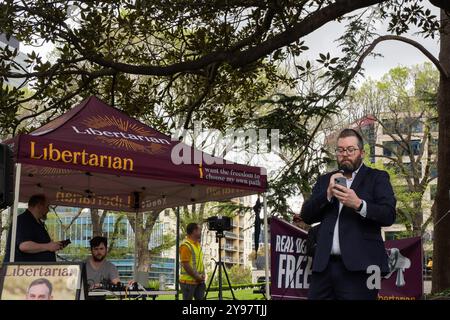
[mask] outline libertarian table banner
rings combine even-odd
[[[306,246],[307,232],[285,221],[275,218],[271,218],[270,226],[271,236],[271,295],[273,299],[306,299],[311,279],[312,257],[306,256]],[[420,237],[386,241],[385,245],[389,259],[390,272],[381,281],[381,287],[379,294],[379,300],[408,300],[421,299],[423,294],[422,259],[422,245]]]

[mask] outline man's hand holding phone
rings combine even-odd
[[[331,199],[334,195],[334,187],[336,184],[336,179],[341,178],[343,178],[345,182],[345,178],[344,176],[341,172],[337,172],[330,177],[329,185],[327,189],[327,196],[328,200],[332,200]]]
[[[67,247],[71,242],[71,240],[69,239],[65,239],[67,240],[59,241],[62,247],[63,248]]]
[[[334,182],[331,192],[331,194],[335,197],[345,206],[358,210],[362,204],[362,200],[358,197],[353,189],[347,188],[345,177],[335,177]]]

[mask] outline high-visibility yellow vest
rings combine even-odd
[[[191,258],[189,262],[191,268],[199,274],[204,274],[203,253],[200,246],[193,245],[190,241],[186,239],[180,246],[186,246],[190,250],[191,254]],[[187,273],[183,266],[181,264],[180,277],[180,282],[185,283],[197,283],[196,279]]]

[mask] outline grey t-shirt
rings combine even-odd
[[[120,277],[117,269],[115,265],[105,259],[98,270],[97,270],[92,267],[89,257],[86,261],[86,267],[87,281],[90,288],[93,284],[98,284],[102,282],[102,280],[112,280]]]

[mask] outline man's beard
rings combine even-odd
[[[338,169],[344,171],[344,173],[352,173],[356,170],[358,169],[362,162],[362,157],[358,158],[353,161],[349,159],[346,159],[345,162],[338,162]]]
[[[93,255],[93,257],[94,261],[99,262],[103,261],[104,260],[106,256],[101,256],[99,259],[97,256]]]

